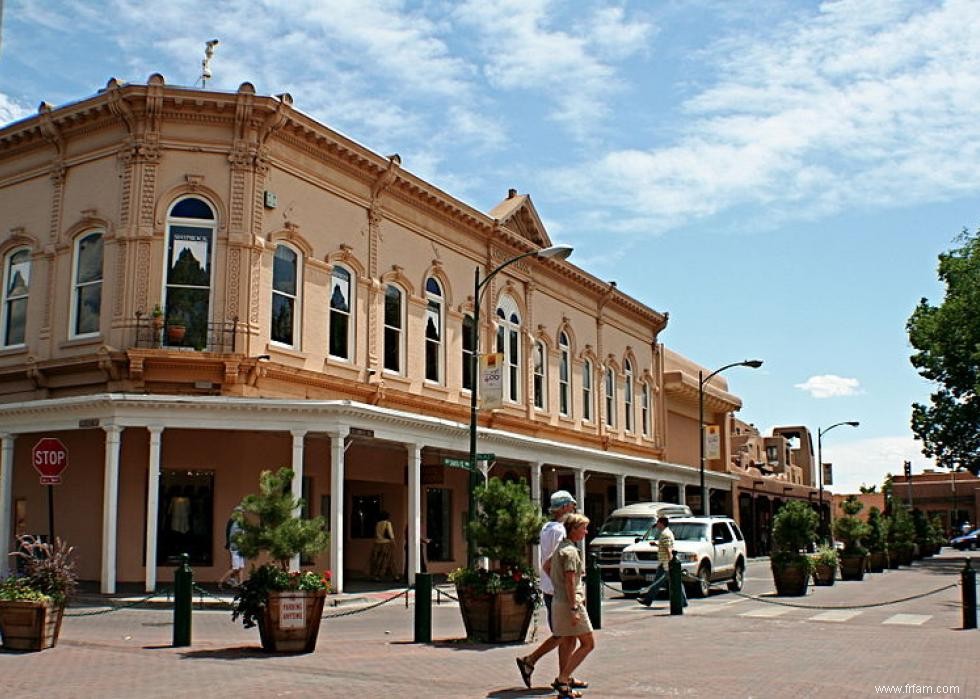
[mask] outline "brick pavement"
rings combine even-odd
[[[194,645],[186,649],[171,649],[170,614],[156,609],[129,609],[102,616],[67,618],[57,648],[33,654],[0,653],[0,697],[65,697],[268,697],[487,697],[494,699],[555,696],[545,686],[554,677],[556,658],[545,658],[535,676],[536,690],[524,690],[512,659],[530,646],[486,646],[457,641],[464,635],[458,609],[452,604],[433,607],[433,645],[412,644],[413,612],[400,601],[363,614],[325,620],[316,654],[268,657],[258,649],[257,632],[232,623],[226,611],[201,611],[194,614]],[[597,632],[597,650],[579,672],[593,682],[585,697],[875,697],[875,684],[958,685],[960,697],[980,697],[980,673],[975,662],[980,648],[980,631],[960,631],[959,588],[880,610],[865,610],[847,621],[822,623],[811,618],[825,611],[791,609],[778,617],[745,617],[745,611],[768,606],[719,591],[706,600],[692,600],[689,615],[670,617],[663,601],[648,610],[612,594],[604,605],[603,629]],[[879,601],[927,591],[957,580],[958,561],[948,568],[938,561],[870,577],[865,583],[838,583],[793,601],[817,607]],[[751,564],[745,593],[762,595],[773,588],[765,562]],[[883,625],[882,619],[901,613],[930,617],[921,626]]]

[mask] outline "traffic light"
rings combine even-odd
[[[911,479],[911,461],[904,461],[904,474],[907,479]]]

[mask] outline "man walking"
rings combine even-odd
[[[552,616],[552,602],[555,592],[550,573],[550,560],[555,550],[567,534],[562,521],[566,515],[575,511],[577,503],[569,491],[557,490],[551,496],[549,509],[552,519],[543,526],[540,534],[539,553],[536,564],[540,587],[543,595],[548,617],[549,629],[553,631]],[[531,677],[537,661],[555,648],[559,648],[559,667],[565,667],[564,648],[560,647],[560,638],[552,634],[546,638],[531,654],[515,659],[526,687],[531,688]],[[573,687],[580,688],[587,686],[586,682],[574,681]]]
[[[658,544],[658,555],[659,565],[654,579],[649,586],[640,592],[636,600],[646,606],[650,606],[661,588],[668,584],[669,580],[668,571],[668,566],[674,551],[674,536],[668,525],[668,517],[660,516],[655,524],[659,531]],[[681,591],[683,606],[687,606],[687,600],[682,584]]]

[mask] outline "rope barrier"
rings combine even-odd
[[[101,615],[110,613],[137,606],[146,602],[156,597],[162,597],[166,594],[169,598],[169,591],[163,591],[152,593],[140,599],[130,602],[111,606],[107,608],[88,612],[64,613],[64,617],[84,617]]]
[[[961,583],[957,582],[930,591],[890,601],[855,605],[841,605],[837,606],[821,605],[806,605],[780,601],[772,599],[749,595],[732,591],[736,595],[743,598],[774,605],[805,609],[824,610],[848,610],[874,608],[892,605],[926,597],[953,588],[959,587]]]

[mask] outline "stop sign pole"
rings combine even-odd
[[[34,446],[32,450],[32,462],[35,469],[40,474],[40,484],[48,486],[48,505],[49,541],[53,543],[55,535],[54,521],[53,485],[61,483],[61,475],[68,465],[68,449],[58,438],[50,437],[42,437]]]

